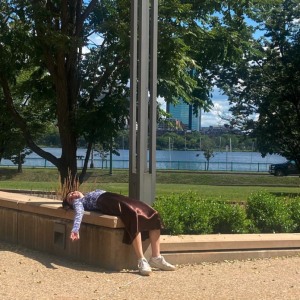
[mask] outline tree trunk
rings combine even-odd
[[[18,173],[22,173],[22,164],[21,153],[19,153],[18,158]]]
[[[39,45],[43,54],[43,60],[52,78],[56,94],[56,112],[62,150],[61,158],[58,158],[42,149],[36,145],[28,127],[26,122],[19,113],[14,104],[6,75],[0,72],[0,82],[2,86],[9,111],[23,132],[25,138],[28,146],[31,150],[52,163],[58,168],[62,185],[63,194],[71,190],[78,189],[80,179],[82,179],[84,175],[79,178],[77,172],[77,146],[78,132],[75,125],[76,121],[77,98],[80,90],[80,79],[78,75],[78,64],[81,59],[81,40],[84,23],[99,0],[92,0],[83,8],[83,0],[59,1],[61,7],[58,11],[56,7],[51,1],[42,1],[34,0],[32,3],[32,15],[34,23],[34,28]],[[53,40],[49,41],[49,36],[64,36],[57,45],[53,45]],[[86,158],[88,161],[89,155],[87,152]],[[87,167],[83,167],[84,174]]]
[[[82,184],[83,182],[84,176],[85,176],[88,165],[88,163],[92,147],[93,143],[91,142],[89,142],[87,150],[85,159],[83,168],[81,173],[79,177],[79,183]]]
[[[63,194],[67,193],[71,191],[78,190],[80,184],[79,183],[77,171],[77,165],[69,165],[69,161],[64,161],[60,160],[61,162],[57,167],[60,174],[60,180],[62,187],[62,192]]]

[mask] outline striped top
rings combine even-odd
[[[97,190],[87,193],[83,198],[75,199],[73,202],[73,207],[75,211],[75,214],[73,228],[71,232],[78,233],[80,228],[81,223],[84,213],[85,210],[93,211],[94,210],[98,210],[97,204],[97,200],[100,196],[101,195],[107,191],[97,189]]]

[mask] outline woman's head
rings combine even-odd
[[[84,197],[84,196],[81,192],[77,191],[73,191],[69,192],[63,200],[63,206],[64,208],[68,207],[72,207],[73,203],[74,200],[77,199]]]

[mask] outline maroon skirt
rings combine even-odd
[[[125,226],[123,239],[123,243],[128,244],[132,244],[132,242],[135,238],[138,233],[141,232],[141,236],[143,241],[149,238],[149,230],[163,229],[164,227],[163,223],[159,214],[151,207],[145,203],[136,199],[131,198],[121,195],[109,192],[105,192],[99,197],[97,201],[97,205],[101,213],[120,217]]]

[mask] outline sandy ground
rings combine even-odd
[[[287,257],[241,261],[226,261],[215,263],[206,263],[194,265],[186,265],[178,266],[175,272],[154,271],[152,275],[148,277],[140,276],[137,270],[125,270],[121,272],[111,272],[83,264],[70,261],[19,246],[0,242],[0,299],[55,299],[59,300],[72,299],[132,299],[136,300],[143,299],[212,299],[216,300],[221,299],[254,299],[258,300],[265,299],[300,299],[300,257]]]

